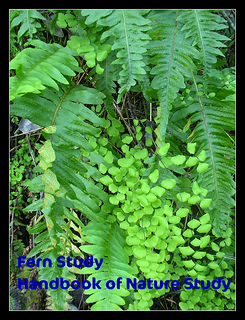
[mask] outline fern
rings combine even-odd
[[[82,250],[96,257],[104,257],[103,266],[98,271],[90,270],[94,268],[83,268],[79,273],[86,274],[91,274],[87,279],[92,282],[92,277],[94,277],[101,280],[101,289],[89,289],[84,292],[87,294],[91,294],[87,301],[89,303],[95,302],[91,309],[92,310],[122,310],[119,306],[125,304],[125,300],[121,297],[127,297],[130,293],[130,291],[126,289],[125,279],[134,277],[131,275],[138,271],[130,266],[128,257],[124,251],[124,247],[126,246],[125,233],[115,221],[113,224],[105,222],[102,227],[101,223],[91,221],[85,228],[84,231],[85,236],[83,240],[93,245],[83,245]],[[108,289],[106,283],[109,279],[117,282],[118,277],[123,277],[123,282],[120,286],[120,288]]]
[[[217,62],[217,56],[224,56],[220,48],[226,47],[223,42],[229,40],[227,37],[217,32],[227,27],[223,22],[225,20],[218,15],[208,11],[209,10],[186,10],[179,15],[178,21],[182,21],[184,24],[182,31],[185,31],[186,33],[185,37],[191,39],[193,45],[198,45],[198,47],[202,56],[203,74],[204,86],[205,92],[207,89],[207,85],[208,77],[213,65]]]
[[[103,223],[106,216],[99,208],[100,202],[99,198],[103,199],[105,205],[109,201],[106,193],[95,186],[89,181],[83,178],[87,171],[95,180],[99,179],[97,170],[89,169],[90,165],[83,163],[82,158],[83,153],[92,152],[85,155],[91,159],[91,164],[104,162],[103,158],[97,154],[93,153],[95,146],[93,137],[99,137],[101,130],[97,126],[107,127],[108,123],[103,119],[98,117],[89,109],[82,104],[101,103],[103,95],[98,93],[95,89],[79,87],[70,87],[64,92],[46,89],[42,95],[27,94],[22,97],[16,97],[11,109],[15,113],[47,128],[47,133],[52,127],[56,128],[50,139],[46,142],[40,151],[42,156],[39,166],[44,172],[41,177],[42,183],[39,175],[33,183],[40,185],[39,191],[44,191],[44,199],[29,206],[24,210],[28,211],[42,208],[48,229],[42,233],[34,240],[37,244],[29,256],[33,256],[42,251],[41,258],[52,257],[53,262],[61,254],[67,255],[67,246],[72,248],[71,240],[64,232],[69,230],[67,223],[64,219],[68,219],[83,227],[80,221],[66,210],[66,206],[79,210],[92,221]],[[60,270],[56,267],[51,272],[40,268],[40,279],[52,280],[54,276],[72,279],[68,269]],[[59,310],[63,308],[67,295],[63,289],[50,290],[54,307]],[[46,229],[45,225],[39,223],[29,232],[36,233]],[[74,252],[70,248],[70,252],[77,255],[78,251]],[[126,271],[128,267],[125,260],[124,261]],[[84,252],[87,246],[82,246]],[[40,115],[46,114],[45,119]],[[110,245],[114,246],[115,241]],[[117,301],[122,300],[118,297]],[[32,184],[29,189],[32,190]]]
[[[119,73],[119,78],[118,82],[120,86],[117,102],[120,102],[123,94],[131,89],[130,88],[136,84],[136,80],[142,81],[142,77],[145,73],[145,64],[143,60],[143,53],[146,52],[146,46],[150,38],[146,32],[150,27],[149,25],[150,21],[142,16],[147,13],[147,11],[117,10],[102,10],[100,15],[95,17],[93,10],[83,10],[81,14],[88,16],[85,23],[89,24],[97,20],[97,25],[105,27],[109,27],[108,30],[104,31],[101,36],[101,40],[103,41],[110,37],[114,37],[114,43],[112,46],[112,50],[116,50],[117,59],[111,63],[121,66],[121,70]],[[106,17],[101,18],[104,14]]]
[[[152,88],[156,90],[160,105],[160,111],[158,115],[159,128],[157,130],[159,138],[164,139],[168,122],[169,112],[180,88],[185,88],[185,80],[190,77],[190,71],[197,69],[190,56],[199,56],[199,52],[186,41],[181,32],[181,25],[177,22],[178,15],[178,11],[169,10],[171,11],[153,11],[149,16],[153,22],[153,27],[151,31],[152,40],[149,44],[149,52],[150,58],[149,62],[154,66],[149,73],[154,76],[151,84]]]
[[[112,52],[105,60],[100,66],[104,69],[104,73],[101,75],[96,75],[94,78],[95,82],[96,80],[95,86],[97,90],[101,92],[105,95],[104,104],[107,110],[110,114],[114,115],[113,96],[114,93],[115,95],[115,89],[116,73],[116,66],[111,63],[115,60],[115,52]]]
[[[11,77],[10,82],[10,100],[13,100],[16,96],[20,96],[29,93],[33,93],[38,94],[45,89],[45,86],[49,86],[58,90],[57,82],[68,84],[68,82],[64,75],[72,76],[76,75],[73,70],[82,71],[78,66],[76,59],[72,57],[71,51],[67,48],[65,48],[57,44],[46,44],[39,40],[33,40],[31,44],[35,46],[35,49],[27,48],[17,55],[10,63],[10,69],[16,70],[16,77]]]
[[[23,35],[28,34],[32,40],[34,34],[37,32],[37,29],[41,28],[41,24],[37,21],[37,19],[44,20],[46,20],[45,19],[41,13],[36,10],[20,10],[22,11],[18,16],[14,17],[12,21],[11,22],[10,29],[12,29],[17,26],[21,24],[21,28],[20,26],[17,36],[18,36],[18,41]]]
[[[194,86],[188,94],[183,94],[183,97],[186,102],[183,108],[183,104],[178,106],[170,119],[170,123],[179,126],[180,120],[187,117],[189,120],[189,125],[196,123],[195,130],[189,132],[192,141],[197,143],[199,152],[205,149],[207,156],[206,162],[209,163],[209,167],[202,177],[198,177],[198,182],[202,183],[209,191],[209,196],[213,199],[211,208],[210,206],[215,233],[220,236],[226,229],[230,221],[230,217],[232,213],[232,209],[235,205],[233,197],[235,192],[233,179],[234,171],[234,160],[235,156],[234,149],[234,143],[227,132],[235,130],[235,125],[234,92],[233,79],[228,76],[230,80],[227,84],[229,86],[224,86],[224,80],[225,76],[224,72],[215,72],[216,78],[211,78],[208,83],[209,95],[205,97],[202,82],[202,77],[198,76],[193,78]],[[170,131],[172,127],[170,124]]]
[[[86,280],[99,279],[101,288],[91,288],[84,290],[92,310],[149,310],[154,303],[154,299],[173,292],[169,288],[155,289],[127,289],[126,279],[178,280],[182,284],[185,277],[200,277],[205,280],[223,276],[232,280],[230,292],[216,291],[211,300],[206,289],[198,291],[198,297],[189,290],[183,290],[178,294],[179,308],[203,310],[207,309],[234,308],[233,249],[234,245],[230,218],[234,204],[234,142],[231,135],[235,128],[234,119],[234,73],[232,69],[217,70],[215,64],[227,38],[219,32],[225,28],[224,20],[211,11],[182,10],[75,10],[57,17],[59,26],[70,27],[73,33],[65,48],[57,44],[46,44],[38,40],[32,42],[33,46],[23,50],[10,62],[10,66],[17,74],[10,79],[11,114],[26,118],[42,127],[43,142],[39,149],[40,162],[35,170],[39,174],[31,182],[29,188],[31,192],[44,192],[44,197],[27,206],[24,211],[40,210],[42,214],[28,232],[36,235],[34,247],[28,257],[50,258],[53,262],[53,268],[38,268],[39,280],[51,281],[57,277],[72,281],[76,274],[86,275]],[[130,91],[140,93],[158,109],[155,120],[157,128],[147,126],[144,120],[125,118],[124,111],[127,107],[125,94]],[[101,268],[58,268],[55,263],[57,256],[82,258],[86,253],[98,259],[104,258]],[[48,309],[68,310],[68,291],[59,288],[55,290],[48,290]],[[116,281],[119,277],[123,278],[119,288],[108,289],[107,280]],[[88,65],[83,74],[74,55],[79,57],[80,65]],[[120,121],[115,118],[114,105],[120,113]],[[86,86],[80,84],[85,75]],[[145,139],[143,133],[147,133],[151,138]]]

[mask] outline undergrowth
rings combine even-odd
[[[10,180],[10,234],[11,308],[66,310],[71,308],[74,295],[79,294],[77,309],[106,310],[233,310],[235,306],[235,218],[234,213],[235,175],[235,85],[234,50],[234,12],[229,10],[10,10],[10,113],[12,117],[11,127]],[[16,291],[17,277],[51,281],[57,277],[68,280],[97,278],[101,280],[101,288],[69,291],[61,289]],[[101,269],[68,267],[59,268],[53,263],[52,268],[39,267],[32,269],[26,267],[18,268],[16,259],[22,255],[37,258],[49,258],[54,262],[58,256],[81,258],[92,256],[104,260]],[[181,289],[126,289],[126,278],[179,281]],[[189,277],[207,282],[221,278],[232,282],[225,293],[223,285],[218,289],[184,289],[184,279]],[[20,117],[27,119],[41,127],[33,133],[14,135]],[[120,289],[108,290],[105,284],[108,279],[115,280],[119,277],[123,278]]]

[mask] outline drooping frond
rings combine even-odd
[[[230,220],[231,211],[235,204],[233,197],[235,192],[234,188],[235,184],[233,180],[233,175],[235,174],[234,167],[235,156],[234,145],[225,131],[235,131],[235,114],[234,101],[230,100],[222,99],[222,94],[227,95],[224,91],[220,90],[217,96],[213,98],[204,96],[203,98],[199,97],[199,108],[201,108],[201,112],[192,118],[193,121],[203,120],[197,125],[193,138],[199,142],[200,150],[207,150],[208,160],[210,167],[199,180],[209,191],[213,201],[210,208],[213,220],[214,232],[219,237],[229,224]],[[230,94],[234,95],[234,91]]]
[[[81,72],[83,71],[78,67],[78,63],[72,55],[72,51],[67,47],[65,48],[58,44],[46,44],[38,40],[33,40],[32,43],[36,49],[30,48],[25,49],[16,56],[10,63],[10,69],[16,69],[16,76],[10,78],[10,100],[13,100],[16,96],[20,96],[29,93],[33,93],[38,94],[48,86],[59,90],[57,83],[69,84],[65,76],[75,76],[74,70]]]
[[[43,251],[43,255],[52,256],[54,261],[62,252],[65,256],[72,252],[81,257],[82,253],[75,248],[71,241],[68,224],[65,220],[72,221],[82,228],[82,222],[65,207],[73,208],[82,212],[87,218],[97,221],[103,220],[103,213],[100,209],[101,198],[105,203],[108,197],[105,192],[83,178],[91,165],[83,163],[83,152],[91,152],[91,162],[95,161],[93,157],[94,143],[94,137],[99,136],[101,131],[100,126],[106,127],[106,120],[99,117],[83,104],[101,104],[103,95],[93,89],[81,86],[75,87],[65,87],[66,91],[61,90],[57,91],[46,88],[41,96],[30,94],[20,97],[16,97],[14,103],[11,107],[11,113],[27,118],[31,121],[45,127],[47,140],[40,150],[41,158],[38,167],[43,174],[35,179],[30,188],[34,193],[44,191],[44,198],[35,202],[25,209],[30,211],[40,209],[44,214],[46,225],[40,221],[31,233],[43,232],[35,239],[36,245],[30,255],[34,255]],[[68,278],[69,270],[57,271],[59,267],[55,269],[49,269],[48,274],[43,267],[39,271],[41,279],[52,280],[53,275]],[[62,297],[54,290],[48,291],[52,297],[55,308],[60,310],[66,296],[65,291],[61,289]],[[99,172],[96,168],[97,176]]]
[[[40,257],[52,256],[54,261],[62,253],[65,257],[69,251],[81,257],[82,253],[72,244],[67,219],[83,229],[83,223],[67,208],[78,210],[91,221],[84,230],[85,236],[82,241],[93,244],[92,249],[90,245],[84,245],[80,247],[81,250],[105,259],[102,274],[103,286],[105,286],[105,279],[116,279],[123,274],[131,278],[133,269],[128,264],[127,257],[123,251],[126,235],[124,231],[120,229],[118,224],[106,222],[108,212],[112,212],[113,206],[109,201],[108,194],[95,183],[101,179],[101,174],[95,166],[109,165],[101,155],[100,148],[98,143],[101,131],[100,127],[106,128],[109,121],[99,117],[82,103],[91,104],[101,104],[103,95],[94,89],[84,87],[80,85],[71,87],[63,86],[63,90],[56,91],[46,88],[42,95],[28,94],[16,98],[11,108],[11,113],[27,118],[45,128],[48,139],[39,152],[41,156],[39,165],[43,175],[37,177],[30,188],[33,192],[44,191],[44,199],[39,200],[27,207],[26,211],[41,209],[47,223],[39,222],[31,232],[35,234],[44,231],[35,239],[36,245],[31,254],[32,256],[43,251]],[[94,305],[93,309],[120,309],[118,305],[126,304],[122,297],[129,295],[129,291],[123,287],[119,290],[109,290],[105,288],[93,293],[89,301],[93,302],[95,297],[98,302]],[[48,272],[43,268],[39,268],[40,279],[53,280],[54,274],[65,279],[72,279],[69,269],[60,270],[55,266]],[[65,290],[57,289],[48,291],[52,298],[51,302],[56,309],[60,310],[67,296]],[[87,161],[83,162],[83,156],[86,152]],[[97,230],[100,225],[100,232]]]

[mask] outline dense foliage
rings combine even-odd
[[[235,161],[235,115],[234,10],[10,10],[10,107],[11,121],[10,186],[11,308],[66,310],[72,307],[71,299],[79,309],[104,310],[152,310],[156,309],[195,310],[231,310],[235,308],[235,231],[234,227]],[[27,290],[24,295],[16,289],[17,278],[53,280],[57,277],[69,280],[100,278],[102,289],[75,290],[71,292],[59,288],[54,290],[48,289]],[[58,256],[82,258],[92,255],[105,260],[100,270],[85,267],[59,268],[53,263],[53,268],[17,268],[17,257],[24,254],[28,257],[50,258],[54,262]],[[164,280],[178,280],[182,286],[179,290],[165,289],[126,289],[125,278]],[[185,289],[182,285],[186,277],[203,280],[228,279],[232,282],[228,290]],[[37,129],[26,132],[26,137],[15,133],[21,117],[39,125]],[[106,280],[124,277],[120,289],[108,290],[105,285]],[[79,303],[75,303],[75,294],[80,294]]]

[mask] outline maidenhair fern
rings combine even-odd
[[[220,32],[227,27],[224,20],[217,12],[202,10],[72,10],[64,14],[53,10],[58,27],[71,29],[72,33],[65,47],[55,43],[47,44],[39,40],[33,40],[30,47],[23,49],[10,63],[10,68],[15,74],[10,80],[11,114],[26,118],[42,127],[43,142],[39,149],[40,161],[35,170],[38,174],[30,183],[29,190],[33,193],[43,192],[45,196],[26,207],[25,211],[41,210],[41,214],[34,225],[27,228],[30,234],[35,235],[35,245],[27,257],[49,258],[54,262],[58,256],[81,258],[88,254],[105,261],[99,270],[89,267],[58,268],[53,262],[52,268],[38,267],[39,280],[51,281],[57,277],[72,281],[79,275],[85,276],[88,281],[94,277],[101,282],[101,288],[89,288],[85,290],[91,310],[148,310],[153,307],[154,299],[173,293],[170,288],[127,288],[126,278],[137,281],[148,279],[167,281],[178,280],[182,285],[186,277],[209,281],[222,277],[230,280],[230,290],[190,290],[182,288],[177,292],[179,304],[172,307],[184,310],[234,309],[235,304],[234,261],[234,238],[231,220],[234,204],[234,143],[232,134],[235,129],[234,109],[234,71],[231,67],[220,70],[215,65],[228,38]],[[157,108],[156,127],[148,124],[153,122],[151,108],[149,123],[143,118],[130,120],[123,112],[130,91],[142,96]],[[60,288],[54,290],[48,289],[48,309],[68,310],[69,292]],[[120,288],[108,289],[105,281],[122,277]],[[78,81],[74,81],[76,75],[80,77]],[[119,115],[117,120],[114,107]]]

